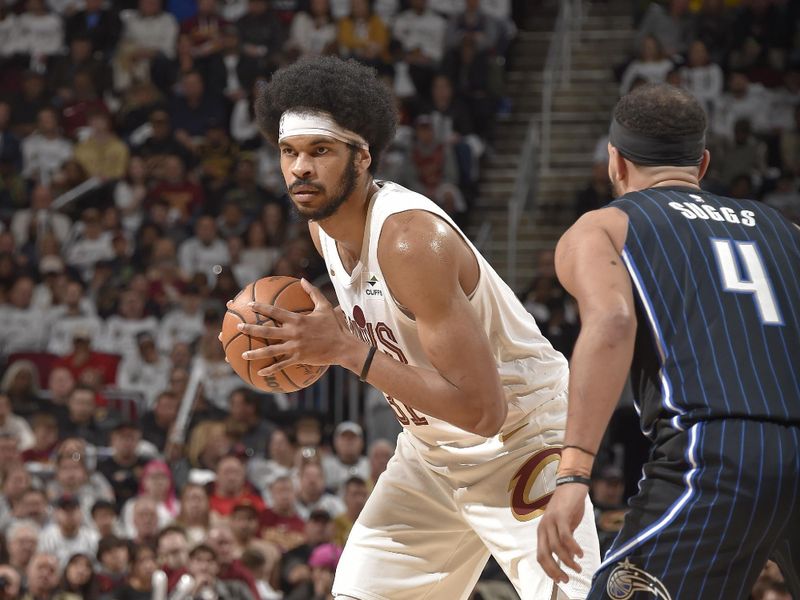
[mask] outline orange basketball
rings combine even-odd
[[[246,286],[232,301],[225,314],[222,326],[221,340],[227,359],[235,371],[242,379],[255,387],[268,392],[292,392],[308,387],[319,379],[327,369],[327,366],[315,366],[300,364],[290,366],[270,376],[262,376],[257,373],[277,361],[272,358],[250,361],[242,359],[242,352],[268,346],[270,341],[252,337],[237,330],[237,326],[240,322],[262,325],[274,325],[272,319],[254,312],[246,305],[253,301],[272,305],[287,310],[303,314],[313,311],[314,303],[302,287],[299,279],[281,276],[263,278]]]

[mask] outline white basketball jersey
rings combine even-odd
[[[378,243],[384,222],[390,215],[411,210],[423,210],[437,215],[461,235],[477,258],[480,271],[478,284],[470,298],[487,335],[508,402],[508,415],[503,430],[508,430],[545,402],[566,390],[568,375],[567,361],[542,335],[534,319],[525,309],[511,290],[441,208],[426,197],[391,182],[376,182],[380,189],[370,198],[361,256],[351,274],[347,273],[341,261],[336,242],[320,226],[319,233],[323,255],[341,307],[346,315],[350,329],[356,336],[403,363],[433,369],[420,343],[415,322],[398,305],[388,290],[378,259]],[[423,413],[387,396],[389,402],[406,431],[413,435],[421,449],[449,446],[464,448],[482,444],[487,439]]]

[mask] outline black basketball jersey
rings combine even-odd
[[[627,213],[629,224],[623,258],[632,280],[639,322],[631,377],[644,432],[649,435],[664,424],[681,430],[700,420],[733,417],[800,423],[800,230],[776,211],[758,202],[726,198],[690,188],[664,187],[629,193],[610,205]]]

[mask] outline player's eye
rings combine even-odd
[[[319,147],[317,148],[316,149],[316,154],[319,155],[323,155],[328,153],[329,151],[329,149],[324,147]]]
[[[287,147],[283,147],[282,149],[281,147],[281,154],[284,155],[288,155],[290,156],[295,154],[293,150],[291,148]]]

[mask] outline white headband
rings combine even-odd
[[[316,112],[288,110],[282,114],[279,125],[278,144],[290,137],[304,135],[322,135],[330,137],[347,144],[353,145],[363,149],[369,149],[369,145],[365,139],[358,134],[339,125],[329,113],[323,112]]]

